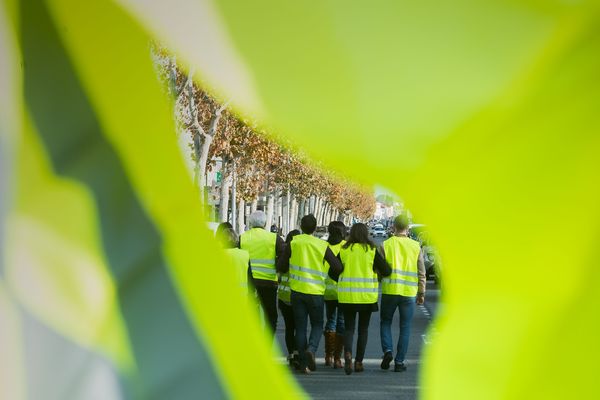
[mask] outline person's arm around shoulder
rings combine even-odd
[[[377,273],[381,277],[386,277],[391,275],[392,269],[385,259],[382,249],[378,249],[375,253],[375,256],[373,264],[373,271]]]
[[[339,276],[343,271],[343,266],[339,258],[335,256],[331,249],[327,248],[324,256],[324,260],[329,264],[329,269],[328,274],[333,280],[337,282]]]
[[[418,305],[424,304],[425,293],[426,289],[426,267],[425,269],[423,250],[421,249],[419,253],[418,260],[417,265],[418,263],[418,290],[417,297],[416,301]]]

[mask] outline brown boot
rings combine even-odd
[[[336,333],[335,338],[335,344],[333,356],[334,356],[334,361],[333,368],[338,369],[338,368],[342,368],[342,364],[341,359],[343,348],[344,336]]]
[[[350,375],[352,372],[352,354],[349,352],[345,352],[344,357],[344,368],[346,375]]]
[[[325,340],[325,366],[331,366],[333,362],[333,356],[335,344],[335,332],[326,331],[324,332]]]
[[[354,366],[354,371],[358,373],[364,371],[363,363],[358,361],[355,361]]]

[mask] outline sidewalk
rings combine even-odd
[[[342,369],[335,370],[330,367],[324,367],[324,339],[321,340],[317,354],[317,370],[309,375],[293,374],[311,398],[327,400],[338,399],[418,399],[419,385],[419,373],[421,349],[424,343],[423,338],[431,318],[423,306],[416,306],[413,322],[407,361],[408,370],[401,373],[393,373],[393,361],[389,371],[380,370],[381,354],[379,331],[379,311],[372,314],[369,330],[369,339],[365,355],[364,363],[365,371],[361,373],[353,373],[348,377]],[[280,317],[276,336],[281,348],[285,350],[283,321]],[[398,313],[396,312],[392,328],[395,346],[398,335]],[[282,350],[283,355],[288,353]]]

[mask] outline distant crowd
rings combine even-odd
[[[258,299],[271,334],[276,330],[279,309],[285,323],[285,343],[287,348],[289,365],[300,373],[308,374],[317,369],[316,356],[322,334],[325,342],[325,366],[344,370],[346,374],[362,372],[370,319],[373,312],[380,312],[380,337],[382,353],[381,369],[387,370],[394,360],[394,371],[401,372],[407,369],[405,359],[408,348],[412,317],[416,304],[423,304],[425,293],[425,267],[419,242],[408,237],[409,222],[407,216],[398,216],[393,222],[394,234],[377,247],[370,238],[367,226],[361,222],[352,225],[348,236],[346,227],[340,220],[329,223],[327,241],[313,236],[318,223],[313,215],[306,215],[301,220],[300,229],[289,232],[285,240],[276,233],[265,230],[266,214],[260,210],[249,215],[249,230],[238,236],[229,223],[219,225],[216,235],[222,242],[238,273],[240,287]],[[399,310],[400,330],[395,355],[392,340],[391,325],[395,311]],[[354,346],[355,331],[358,338]]]

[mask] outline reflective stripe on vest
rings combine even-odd
[[[373,270],[373,266],[376,250],[375,248],[366,248],[358,243],[346,248],[341,247],[340,256],[344,269],[338,281],[338,300],[340,303],[361,304],[371,304],[377,302],[378,294],[378,281],[377,276]]]
[[[418,289],[418,261],[420,250],[420,245],[418,242],[406,237],[393,236],[384,242],[384,249],[386,260],[392,268],[392,274],[388,277],[382,279],[382,293],[390,295],[400,295],[410,297],[416,296]]]
[[[275,252],[277,235],[260,228],[253,228],[243,233],[240,237],[240,248],[249,252],[252,275],[254,279],[277,281],[277,276],[275,268]]]
[[[291,243],[290,271],[289,275],[291,289],[301,293],[323,295],[326,287],[325,280],[329,265],[323,261],[325,253],[328,247],[327,242],[310,235],[302,234],[294,237]]]
[[[325,300],[337,300],[338,298],[337,286],[337,282],[336,282],[327,276],[325,281],[326,285],[326,289],[324,295]],[[344,239],[341,242],[335,245],[329,244],[329,247],[335,256],[339,254],[341,247],[346,243]]]

